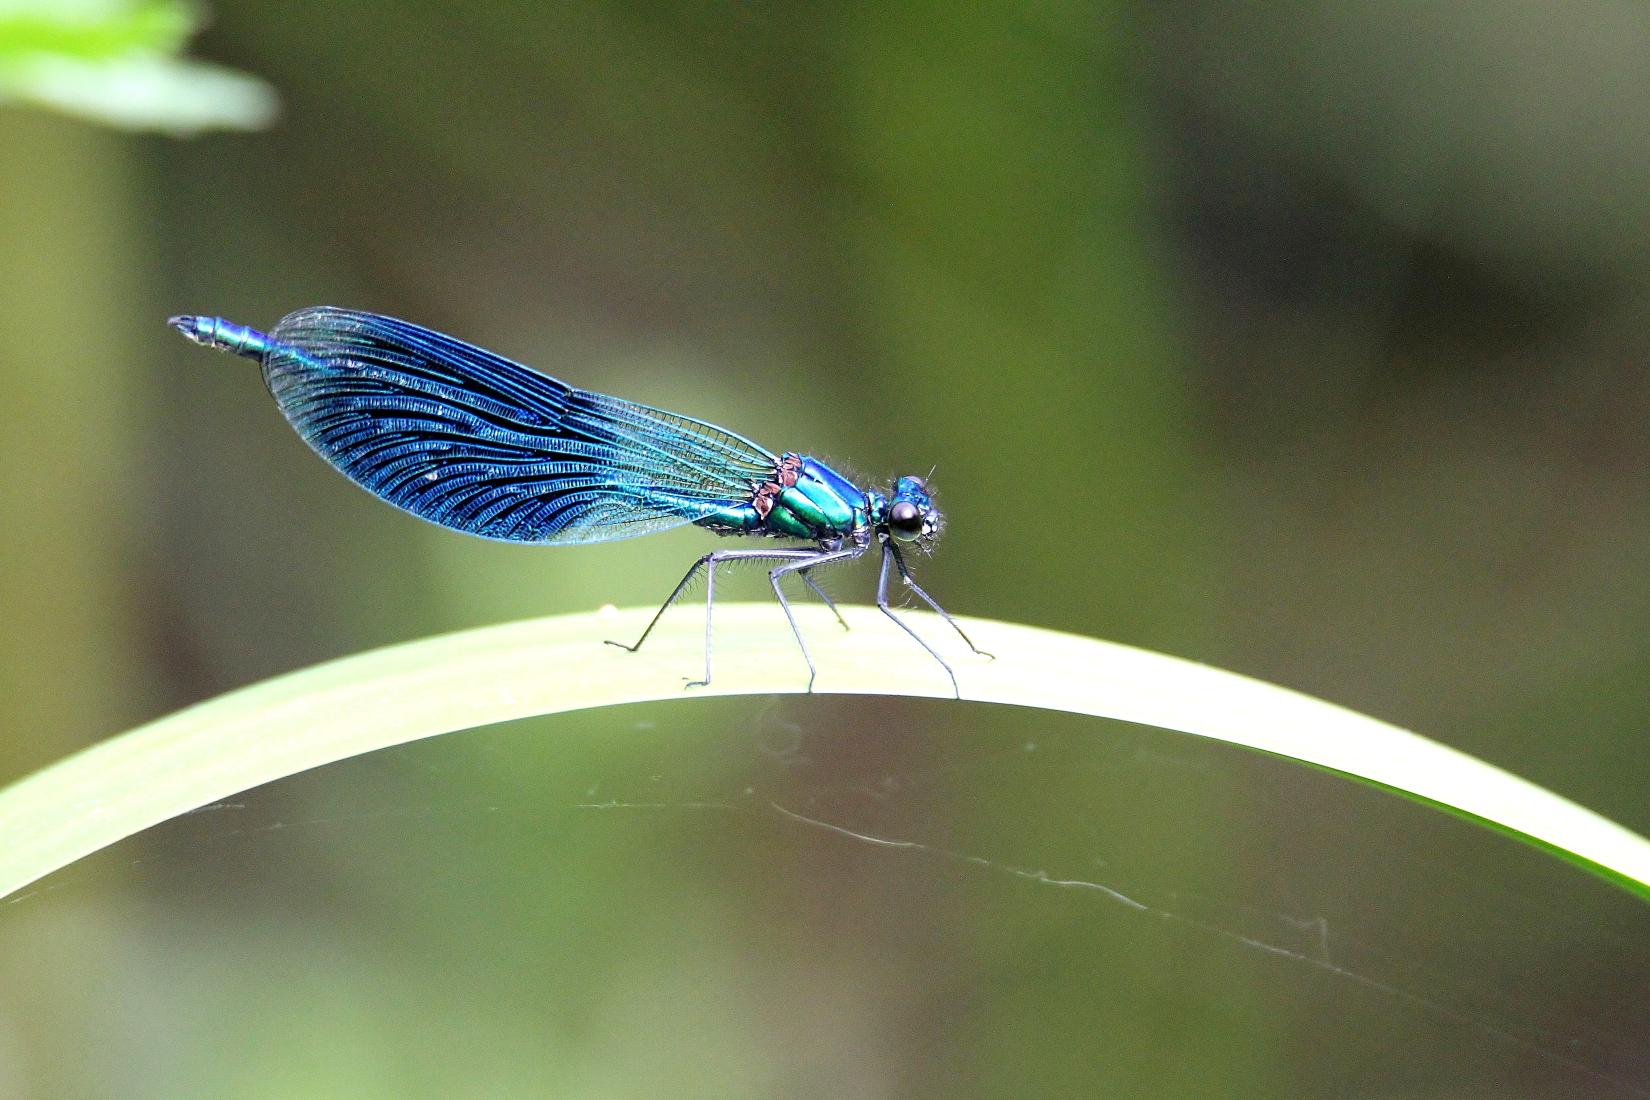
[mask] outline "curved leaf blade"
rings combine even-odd
[[[600,644],[604,638],[633,639],[653,610],[572,614],[435,637],[336,660],[229,693],[100,743],[0,790],[0,897],[149,826],[255,786],[351,756],[437,734],[525,717],[642,701],[685,698],[682,679],[700,669],[703,624],[690,613],[666,621],[637,655]],[[1650,900],[1650,842],[1591,811],[1482,761],[1405,730],[1314,698],[1208,666],[1121,645],[1009,623],[963,618],[962,625],[997,661],[958,655],[953,661],[965,698],[1119,719],[1212,738],[1341,773],[1490,825],[1549,850]],[[944,673],[873,608],[844,607],[854,631],[843,636],[821,608],[799,609],[820,669],[818,692],[949,697]],[[781,615],[771,604],[718,605],[717,681],[694,695],[794,694],[805,689],[805,671]],[[929,637],[944,638],[944,626],[929,615],[912,615]]]

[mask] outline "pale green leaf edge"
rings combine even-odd
[[[192,4],[161,0],[141,3],[52,0],[0,0],[0,103],[33,106],[134,131],[157,131],[185,138],[215,129],[254,130],[268,127],[277,117],[280,101],[271,86],[254,76],[177,57],[198,26],[201,14]]]
[[[684,690],[684,680],[701,669],[703,629],[691,613],[670,617],[637,655],[600,644],[604,638],[634,639],[652,612],[647,609],[571,614],[440,636],[335,660],[226,694],[90,747],[0,790],[0,899],[58,869],[164,820],[262,784],[354,755],[442,733],[526,717],[641,701],[804,691],[807,679],[789,630],[772,604],[718,605],[716,678],[712,687]],[[1378,720],[1295,692],[1219,669],[1118,644],[1004,622],[962,618],[961,624],[997,661],[974,657],[931,615],[907,618],[953,660],[964,698],[1119,719],[1212,738],[1341,773],[1473,819],[1531,842],[1650,900],[1650,841],[1566,799],[1475,758]],[[937,665],[873,608],[846,607],[849,635],[816,606],[798,611],[819,665],[817,692],[950,697],[950,685]]]

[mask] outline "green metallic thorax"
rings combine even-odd
[[[776,475],[784,480],[770,483],[755,494],[758,501],[731,503],[696,521],[697,525],[726,534],[762,535],[822,542],[851,537],[872,523],[867,493],[822,463],[805,456],[787,455]]]
[[[802,481],[796,486],[783,489],[766,519],[768,528],[778,535],[801,538],[837,537],[849,534],[864,521],[864,508],[842,498],[816,482]]]

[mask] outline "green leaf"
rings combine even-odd
[[[703,626],[691,613],[669,617],[638,654],[600,644],[604,638],[633,639],[653,613],[650,609],[574,614],[441,636],[341,659],[236,691],[103,742],[0,790],[0,896],[8,895],[73,861],[167,819],[249,788],[350,756],[428,736],[519,718],[648,700],[802,692],[805,670],[782,617],[771,604],[719,605],[716,679],[711,687],[684,691],[683,680],[701,669]],[[1461,814],[1554,852],[1650,900],[1650,842],[1576,804],[1477,759],[1380,721],[1288,690],[1207,666],[1120,645],[1008,623],[963,619],[961,624],[997,661],[957,653],[951,657],[965,698],[1120,719],[1208,737],[1328,769]],[[853,633],[845,636],[821,608],[798,609],[819,665],[818,692],[950,697],[944,672],[873,608],[846,607]],[[929,615],[907,615],[928,638],[946,639],[946,626]]]
[[[220,68],[143,54],[96,62],[45,56],[0,66],[0,97],[50,108],[128,129],[164,131],[182,136],[210,129],[252,129],[266,126],[276,115],[276,99],[270,89],[257,79]]]
[[[0,0],[0,58],[35,53],[102,61],[136,51],[177,52],[197,27],[192,8],[167,0],[136,3],[125,0]]]
[[[268,125],[276,115],[277,101],[272,89],[254,77],[174,57],[196,28],[194,10],[172,0],[0,0],[0,100],[49,108],[129,129],[158,130],[183,135],[215,128],[253,129]]]

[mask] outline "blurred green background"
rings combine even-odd
[[[1650,632],[1650,10],[1625,3],[875,5],[236,1],[217,4],[192,54],[264,78],[282,99],[272,127],[184,139],[109,127],[23,101],[0,107],[0,774],[12,778],[146,719],[279,672],[363,648],[503,619],[660,600],[706,540],[698,531],[563,551],[502,546],[443,532],[372,501],[308,454],[245,365],[187,347],[161,321],[195,311],[264,326],[309,303],[377,309],[450,331],[584,385],[699,416],[877,479],[930,468],[951,525],[922,579],[950,609],[1098,635],[1237,668],[1421,730],[1649,831]],[[280,783],[165,825],[0,905],[0,1097],[1550,1097],[1650,1095],[1650,916],[1601,882],[1469,825],[1325,775],[1147,729],[952,704],[821,698],[676,703],[516,724],[394,749]],[[868,600],[872,574],[835,577],[835,595]]]

